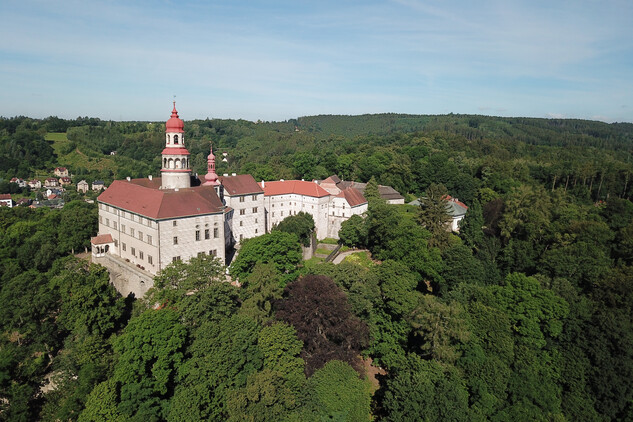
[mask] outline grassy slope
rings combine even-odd
[[[76,147],[71,153],[64,154],[63,151],[66,151],[70,142],[67,138],[66,133],[49,133],[46,134],[45,139],[52,142],[52,146],[58,158],[58,165],[70,168],[75,168],[82,167],[88,170],[96,170],[100,171],[107,170],[112,170],[115,174],[118,167],[113,156],[89,157]]]

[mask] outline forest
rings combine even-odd
[[[369,250],[370,260],[349,260],[339,264],[302,261],[300,247],[311,224],[302,214],[289,219],[269,233],[246,241],[228,271],[241,287],[226,282],[224,266],[209,256],[171,264],[157,275],[154,287],[145,298],[120,297],[110,284],[106,270],[72,255],[87,246],[98,225],[95,205],[73,200],[60,210],[0,209],[0,420],[15,421],[198,421],[202,420],[291,421],[598,421],[633,420],[633,204],[631,200],[633,124],[584,121],[453,115],[427,116],[385,114],[361,116],[309,116],[278,123],[211,119],[185,121],[185,140],[197,173],[204,174],[210,141],[218,158],[219,173],[250,173],[258,180],[325,177],[336,173],[341,179],[367,182],[368,213],[344,223],[339,234],[344,247]],[[110,180],[159,173],[164,126],[154,122],[110,122],[88,117],[75,119],[0,118],[0,178],[27,177],[65,164],[76,177]],[[448,193],[470,207],[458,234],[445,231],[446,215],[443,198]],[[391,185],[408,199],[421,198],[422,207],[387,205],[379,198],[377,184]],[[47,141],[49,133],[66,134],[63,140]]]

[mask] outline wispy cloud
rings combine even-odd
[[[563,2],[486,0],[476,3],[454,0],[393,0],[389,2],[218,2],[194,1],[173,2],[76,1],[59,2],[10,0],[0,5],[4,20],[0,32],[0,74],[6,101],[0,102],[0,115],[65,113],[70,116],[90,114],[114,118],[163,119],[164,104],[149,104],[175,93],[198,108],[190,111],[198,118],[209,111],[231,117],[282,119],[302,114],[329,112],[351,114],[372,111],[398,111],[414,113],[465,112],[544,116],[550,110],[572,117],[612,116],[619,120],[633,120],[633,115],[620,105],[633,103],[633,29],[633,2],[623,0]],[[41,97],[38,103],[29,100],[35,92]]]

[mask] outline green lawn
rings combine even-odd
[[[377,265],[370,259],[370,253],[366,251],[362,252],[358,252],[350,255],[345,258],[343,262],[349,262],[357,264],[367,268]]]
[[[328,255],[333,252],[332,251],[332,250],[321,248],[317,248],[315,252],[317,254],[321,254]]]
[[[336,239],[330,238],[326,238],[318,242],[320,243],[327,244],[334,244],[334,245],[338,244],[338,240]]]

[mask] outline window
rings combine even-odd
[[[176,227],[177,226],[177,222],[175,219],[172,223],[173,227]]]
[[[201,234],[200,230],[196,230],[195,233],[195,239],[196,241],[200,241],[201,239]]]
[[[172,258],[172,262],[180,261],[181,259],[181,257],[179,256],[175,256]]]
[[[118,247],[118,240],[115,239],[114,242],[114,246],[117,247]]]
[[[123,223],[121,226],[121,230],[124,234],[126,231],[126,227]]]
[[[109,226],[110,221],[107,217],[105,220],[106,227],[107,226]]]
[[[138,236],[139,240],[143,241],[143,234],[140,230],[138,233]]]
[[[283,216],[284,215],[284,211],[281,211],[281,216]]]
[[[217,256],[217,249],[213,249],[215,250],[210,250],[209,253],[209,255],[213,256]]]
[[[117,229],[117,222],[113,222],[113,227],[116,231]]]
[[[147,243],[151,245],[152,243],[152,237],[151,235],[147,235]]]
[[[178,144],[178,135],[174,135],[174,144]]]
[[[130,232],[131,236],[135,236],[135,230],[134,228],[130,228]]]
[[[219,236],[219,230],[218,228],[214,228],[214,238],[218,238]]]
[[[255,201],[257,200],[257,195],[252,195],[252,200]]]
[[[256,235],[258,233],[258,229],[256,227],[255,231]]]
[[[144,252],[140,251],[139,252],[139,257],[142,261],[144,258]]]
[[[243,221],[239,220],[241,221],[239,223],[241,224],[239,224],[241,228],[243,225]]]
[[[151,255],[148,255],[147,260],[149,264],[153,264],[153,259]]]
[[[253,213],[257,213],[258,212],[258,208],[257,207],[253,207],[252,210]]]
[[[245,209],[240,209],[240,215],[245,215]]]
[[[256,225],[258,223],[258,219],[256,217],[255,221]]]
[[[99,221],[102,225],[103,223],[103,217],[101,216],[99,216]]]
[[[240,241],[244,240],[243,239],[243,234],[240,234]]]
[[[122,243],[122,250],[125,251],[126,251],[126,244],[124,243]]]
[[[244,196],[240,196],[239,201],[240,202],[245,202],[245,198]]]
[[[275,216],[275,212],[272,212],[272,217],[274,217]]]
[[[210,231],[209,229],[205,229],[205,240],[211,239],[210,238]]]
[[[173,244],[176,245],[178,244],[178,238],[179,237],[175,236],[173,238]]]
[[[131,254],[134,256],[136,256],[136,252],[134,247],[132,247],[131,250]]]

